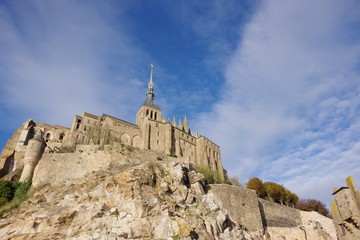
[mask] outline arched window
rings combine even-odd
[[[149,114],[149,110],[147,108],[146,112],[146,116],[150,115]]]
[[[157,120],[157,112],[155,112],[155,114],[154,119]]]
[[[51,135],[52,134],[48,133],[47,132],[45,140],[47,143],[50,139]]]
[[[59,139],[61,142],[64,138],[65,134],[63,133],[61,133],[59,137]]]
[[[150,114],[150,119],[154,118],[153,117],[153,111],[151,111]]]

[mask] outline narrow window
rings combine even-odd
[[[64,137],[64,133],[61,133],[59,137],[59,140],[62,141]]]
[[[154,115],[154,119],[157,120],[157,112],[155,112]]]
[[[79,129],[79,127],[80,129],[81,119],[77,119],[76,129]]]
[[[146,112],[146,116],[150,115],[149,114],[149,110],[147,108]]]
[[[157,140],[157,145],[159,145],[159,140]]]
[[[150,114],[150,119],[154,118],[153,117],[153,111],[151,111]]]
[[[48,142],[49,141],[51,136],[50,133],[47,133],[46,136],[46,142]]]

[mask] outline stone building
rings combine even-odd
[[[334,225],[335,225],[337,234],[340,240],[345,240],[360,239],[360,192],[357,188],[352,177],[349,177],[346,179],[347,187],[335,188],[333,194],[335,197],[335,201],[331,202],[331,207]]]
[[[149,150],[174,157],[178,157],[186,161],[193,163],[198,166],[206,166],[219,173],[219,176],[224,180],[224,172],[221,159],[220,147],[209,139],[197,133],[194,137],[192,134],[187,120],[185,116],[182,125],[181,121],[177,124],[175,120],[172,123],[166,119],[162,117],[162,112],[155,100],[155,94],[153,80],[153,65],[151,65],[150,77],[145,100],[136,115],[136,123],[134,124],[106,114],[99,116],[84,112],[82,115],[76,115],[73,120],[71,128],[62,127],[57,125],[53,126],[41,123],[36,123],[31,120],[26,121],[21,129],[14,133],[12,142],[17,138],[15,151],[25,152],[28,145],[28,141],[33,138],[36,132],[43,131],[43,137],[47,147],[45,152],[52,152],[64,146],[85,145],[98,145],[102,146],[118,142],[130,146],[144,150]],[[7,144],[5,147],[8,151],[1,155],[3,162],[12,160],[7,158],[12,152],[12,147]]]
[[[151,65],[151,69],[149,82],[145,100],[136,115],[136,124],[131,123],[105,114],[98,116],[88,113],[84,113],[80,116],[76,115],[72,123],[71,129],[69,131],[70,136],[69,140],[79,144],[111,144],[111,141],[120,141],[121,143],[142,149],[150,150],[172,156],[177,156],[182,158],[197,165],[206,166],[219,172],[221,177],[224,178],[220,150],[219,146],[207,138],[199,134],[193,136],[188,124],[187,118],[185,116],[183,123],[176,124],[175,120],[171,123],[166,119],[162,117],[162,112],[155,100],[154,86],[153,81],[153,65]]]

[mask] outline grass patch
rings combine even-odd
[[[20,206],[27,198],[27,193],[31,186],[31,182],[14,182],[2,180],[0,180],[0,216],[7,212]]]

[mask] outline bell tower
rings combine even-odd
[[[143,122],[145,118],[157,121],[161,121],[162,118],[161,115],[162,114],[160,109],[156,103],[154,99],[155,95],[154,93],[153,74],[153,69],[154,67],[152,63],[150,66],[150,76],[147,93],[146,94],[146,98],[144,102],[138,111],[136,117],[136,124],[140,126]]]

